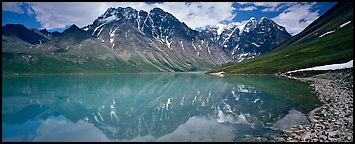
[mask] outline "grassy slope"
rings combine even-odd
[[[24,61],[18,59],[23,56],[28,56],[28,54],[2,53],[2,74],[19,73],[81,73],[86,72],[84,73],[97,72],[106,72],[110,73],[117,72],[127,73],[134,72],[139,72],[139,70],[124,62],[117,60],[112,63],[108,66],[105,65],[108,64],[104,61],[90,61],[86,64],[78,64],[73,62],[58,58],[54,57],[49,57],[42,55],[37,55],[31,54],[29,55],[36,56],[39,60],[35,61],[37,62],[31,61],[24,62]]]
[[[316,21],[309,26],[302,32],[274,49],[268,53],[253,59],[234,64],[226,64],[216,69],[209,71],[209,73],[222,71],[226,73],[252,73],[254,74],[265,73],[269,74],[274,73],[285,72],[291,70],[323,65],[329,64],[346,62],[353,59],[353,28],[352,23],[342,28],[338,28],[341,23],[345,21],[352,20],[352,7],[347,9],[347,12],[343,12],[336,9],[331,12],[325,13],[331,17],[321,17],[320,20]],[[319,38],[317,36],[331,30],[336,30],[335,32]],[[332,20],[325,22],[328,19]],[[332,14],[336,12],[339,13]]]
[[[65,42],[59,41],[52,41],[56,47],[66,47],[66,45],[76,45],[83,44],[84,49],[74,49],[67,53],[58,53],[54,55],[49,54],[52,52],[44,52],[35,45],[32,45],[26,43],[13,40],[8,40],[8,38],[3,36],[2,68],[2,74],[23,73],[131,73],[171,71],[179,72],[186,71],[207,70],[214,67],[213,66],[202,62],[190,63],[191,67],[186,66],[188,62],[182,63],[184,62],[164,56],[164,61],[161,55],[155,54],[155,59],[149,57],[146,59],[138,55],[132,47],[126,47],[124,48],[132,54],[130,60],[126,61],[117,57],[114,61],[97,60],[97,55],[104,55],[111,52],[105,49],[104,46],[99,45],[95,46],[89,46],[95,44],[94,41],[87,41],[81,44],[80,41],[67,44],[67,41],[63,40]],[[76,59],[85,60],[86,63],[80,64],[65,59],[68,58],[72,60]],[[182,68],[182,70],[172,67],[165,62],[168,61],[175,66]],[[154,66],[155,64],[163,70],[160,70]],[[154,65],[148,62],[147,60],[153,61]],[[29,49],[30,45],[33,49]],[[51,46],[49,43],[47,47]],[[30,55],[33,58],[29,58]]]

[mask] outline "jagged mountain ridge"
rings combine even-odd
[[[292,37],[286,30],[285,28],[277,24],[273,21],[264,17],[259,20],[253,17],[241,24],[231,23],[227,25],[219,24],[215,26],[211,26],[202,31],[206,38],[209,38],[220,47],[234,59],[240,62],[246,59],[254,58],[254,57],[269,51],[274,47],[286,40]]]
[[[20,24],[8,24],[2,27],[2,34],[6,36],[12,36],[20,39],[31,44],[41,44],[48,41],[49,39],[31,30]]]
[[[124,72],[152,72],[159,71],[163,72],[186,71],[196,71],[207,70],[221,64],[233,61],[233,58],[241,61],[247,58],[251,58],[252,51],[255,57],[262,52],[252,50],[245,48],[236,50],[236,46],[240,43],[246,30],[253,32],[255,30],[244,29],[242,35],[237,35],[242,32],[240,27],[235,27],[232,29],[224,29],[221,33],[221,39],[215,37],[215,35],[207,35],[205,31],[199,32],[188,27],[185,23],[181,22],[172,15],[159,8],[155,8],[148,12],[142,11],[138,11],[130,7],[124,8],[109,8],[104,14],[100,16],[91,24],[80,29],[74,25],[69,28],[62,33],[50,33],[45,30],[31,30],[49,41],[43,44],[32,44],[32,46],[24,46],[19,51],[26,51],[27,57],[35,53],[53,60],[54,61],[60,60],[62,64],[76,67],[74,71],[86,71],[86,67],[97,69],[89,63],[100,61],[99,65],[110,71],[122,72],[120,68],[129,69],[128,71],[124,70]],[[256,35],[243,41],[251,40],[255,39]],[[37,56],[32,56],[36,62],[39,60]],[[10,48],[5,48],[5,52]],[[123,68],[119,65],[125,65]],[[114,63],[119,60],[118,64]],[[87,65],[84,67],[80,66]]]
[[[18,72],[20,67],[26,67],[19,70],[22,72],[24,68],[26,72],[56,72],[60,71],[57,67],[66,67],[65,72],[92,72],[106,70],[103,72],[160,72],[191,71],[196,71],[207,70],[214,66],[231,61],[231,59],[222,51],[210,49],[202,45],[195,47],[194,44],[188,45],[188,41],[179,35],[186,37],[185,32],[185,28],[194,31],[190,29],[184,24],[179,22],[175,17],[171,16],[171,19],[175,20],[175,26],[180,28],[173,28],[174,32],[169,34],[173,37],[168,42],[171,47],[167,47],[167,44],[160,40],[156,40],[154,33],[156,33],[154,28],[149,30],[143,26],[144,31],[155,32],[150,36],[144,33],[126,20],[122,22],[109,23],[105,20],[105,27],[119,27],[123,29],[113,33],[113,29],[100,29],[96,36],[90,33],[73,26],[44,44],[29,46],[24,46],[14,54],[10,51],[3,51],[3,62],[7,67],[5,69],[11,72]],[[158,16],[169,14],[157,9],[153,9],[152,15]],[[46,62],[56,63],[56,67]],[[146,19],[153,22],[150,17]],[[121,35],[115,39],[115,35]],[[16,67],[11,67],[11,65],[16,65]],[[194,52],[191,50],[199,50]]]
[[[155,65],[163,65],[159,62],[167,58],[172,58],[181,62],[188,67],[194,62],[200,62],[208,64],[216,65],[232,61],[224,52],[210,44],[204,42],[203,38],[199,36],[199,32],[191,29],[185,24],[181,22],[169,13],[165,12],[159,8],[155,8],[148,12],[142,11],[138,11],[129,7],[125,8],[110,8],[102,15],[91,24],[82,28],[84,30],[101,40],[119,53],[138,53],[140,56],[147,52],[150,56],[143,56],[147,59],[156,59],[156,61],[150,61]],[[130,44],[134,45],[135,52],[131,52],[131,49],[123,48]],[[157,50],[161,54],[155,56],[149,52]]]
[[[264,17],[260,20],[257,20],[253,17],[242,26],[239,26],[234,23],[232,23],[227,26],[223,25],[227,28],[215,28],[215,26],[208,27],[200,33],[191,29],[183,23],[180,23],[174,16],[169,13],[165,12],[159,8],[155,8],[149,12],[141,11],[143,10],[138,11],[129,7],[125,8],[118,7],[120,8],[110,8],[90,25],[83,28],[94,36],[99,37],[106,24],[115,21],[121,21],[124,19],[139,29],[142,34],[152,37],[164,44],[170,48],[172,41],[178,44],[177,40],[185,39],[187,43],[191,43],[198,42],[203,45],[205,41],[211,49],[223,49],[231,58],[236,59],[240,62],[246,59],[252,58],[268,51],[275,46],[290,38],[291,36],[284,27],[277,25],[275,22]],[[221,27],[221,23],[216,26]],[[193,44],[193,48],[195,48],[195,44]]]
[[[232,63],[223,65],[218,68],[209,71],[208,73],[222,72],[225,73],[240,73],[261,74],[259,73],[267,74],[284,73],[295,70],[333,64],[345,63],[353,60],[353,4],[349,2],[339,2],[313,22],[306,27],[306,28],[296,35],[288,40],[277,46],[271,51],[263,55],[250,60],[244,61],[240,63]]]

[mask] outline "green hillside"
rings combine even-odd
[[[236,74],[235,73],[269,74],[289,71],[292,70],[305,68],[322,65],[347,62],[353,59],[353,7],[352,3],[344,3],[340,2],[320,17],[301,32],[295,36],[274,48],[274,50],[255,58],[239,63],[233,63],[225,64],[218,68],[208,71],[208,73],[221,72]],[[348,22],[351,21],[348,25],[343,26],[343,24]]]

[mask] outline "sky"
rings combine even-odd
[[[62,31],[74,23],[79,27],[83,27],[91,24],[110,7],[131,7],[139,10],[143,10],[148,12],[156,6],[172,14],[178,19],[186,24],[191,28],[197,30],[201,30],[208,26],[216,25],[220,23],[224,24],[235,23],[241,24],[253,17],[260,19],[263,17],[273,20],[278,24],[285,27],[291,35],[295,35],[303,30],[303,29],[336,4],[336,2],[165,2],[161,3],[147,2],[2,2],[2,26],[9,24],[22,24],[29,28],[46,29],[49,31]]]

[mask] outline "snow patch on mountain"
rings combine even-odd
[[[194,41],[192,41],[192,45],[195,51],[197,50],[196,46],[194,45]]]
[[[351,21],[347,21],[349,22],[343,23],[343,24],[339,26],[341,28],[351,23]]]
[[[221,24],[220,23],[215,26],[219,29],[217,29],[217,34],[218,36],[221,35],[221,34],[224,30],[227,25]]]
[[[102,23],[107,23],[111,22],[115,20],[121,20],[115,16],[117,15],[113,15],[108,17],[107,17],[103,19],[99,19],[99,22]]]
[[[235,26],[236,24],[239,30],[239,36],[241,36],[248,21],[244,21],[240,23],[235,23]]]
[[[333,31],[329,31],[319,36],[320,37],[322,37],[328,34],[335,32],[335,30],[331,30]]]
[[[290,71],[289,71],[285,73],[290,73],[302,71],[306,71],[319,70],[335,70],[348,68],[352,68],[353,66],[353,60],[350,61],[345,63],[335,64],[333,64],[321,66],[317,66],[309,68],[302,69]]]
[[[184,47],[182,40],[180,40],[180,44],[181,44],[183,50],[185,50]]]
[[[228,36],[224,41],[222,44],[222,45],[227,41],[230,39],[233,34],[238,28],[239,27],[235,27],[233,31],[229,34],[228,35]]]
[[[166,36],[165,39],[166,44],[168,47],[168,48],[172,49],[171,47],[171,43],[173,43],[168,41],[169,36]]]
[[[252,43],[250,44],[252,44],[256,46],[256,47],[260,47],[260,45],[259,45],[254,42]]]
[[[110,43],[113,43],[115,37],[115,33],[119,27],[117,27],[117,28],[113,30],[111,29],[109,33],[110,37]]]

